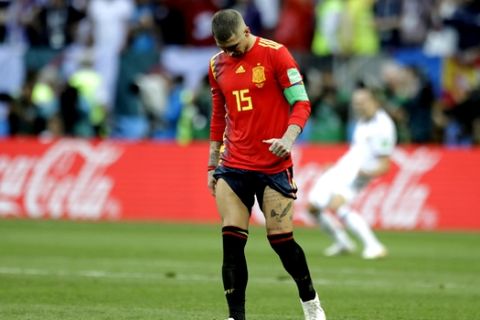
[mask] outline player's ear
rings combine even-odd
[[[248,37],[251,33],[250,29],[247,25],[244,30],[244,34],[246,38],[247,37],[248,39]]]

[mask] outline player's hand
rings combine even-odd
[[[212,195],[215,197],[215,190],[217,181],[213,175],[215,170],[210,170],[208,171],[207,184],[209,189]]]
[[[270,151],[275,155],[279,157],[285,157],[289,155],[291,151],[293,143],[293,142],[288,139],[282,138],[281,139],[275,138],[271,138],[273,139],[263,140],[264,143],[270,144],[269,151]]]

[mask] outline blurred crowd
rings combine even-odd
[[[215,11],[222,8],[234,8],[242,12],[253,34],[270,38],[286,45],[297,59],[301,67],[312,103],[312,117],[301,138],[306,141],[324,143],[342,143],[350,138],[352,118],[350,99],[353,88],[360,84],[374,86],[383,105],[395,121],[400,143],[433,143],[454,146],[480,144],[480,0],[146,0],[0,0],[0,136],[23,136],[104,138],[176,140],[182,143],[209,138],[210,94],[207,75],[208,59],[218,50],[211,35],[210,20]]]

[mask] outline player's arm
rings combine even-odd
[[[280,84],[283,88],[283,95],[288,102],[292,109],[289,120],[288,125],[297,125],[302,131],[311,113],[311,106],[301,74],[295,61],[287,49],[284,47],[277,51],[277,74]]]
[[[207,169],[207,184],[212,195],[215,195],[216,180],[213,175],[215,169],[218,165],[220,160],[220,149],[223,143],[223,135],[225,130],[226,124],[225,116],[226,112],[225,105],[225,98],[215,78],[213,59],[211,62],[211,67],[209,70],[209,80],[211,87],[212,107],[212,111],[210,129],[210,140],[209,157]]]
[[[212,109],[210,127],[210,141],[223,141],[223,135],[225,131],[226,123],[226,110],[225,106],[226,100],[224,95],[222,92],[216,77],[216,70],[215,60],[216,56],[211,59],[210,64],[209,73],[208,73],[211,90],[212,105]]]
[[[375,169],[366,171],[367,170],[360,170],[358,174],[360,176],[358,177],[363,177],[371,179],[378,177],[387,173],[390,168],[390,162],[391,164],[390,156],[381,156],[377,157],[378,162],[378,166]]]
[[[207,184],[210,191],[213,196],[215,196],[216,179],[214,177],[214,172],[219,162],[220,158],[220,149],[222,145],[222,142],[218,141],[210,141],[209,154],[208,167]]]
[[[292,107],[292,111],[290,115],[289,122],[289,126],[294,125],[298,126],[302,131],[310,115],[311,111],[311,105],[304,85],[303,81],[299,81],[301,82],[296,83],[291,86],[284,89],[284,95],[287,100]]]
[[[311,106],[303,81],[302,77],[293,58],[286,48],[283,47],[277,51],[276,61],[277,75],[280,85],[284,88],[283,93],[285,98],[293,109],[289,118],[287,130],[280,139],[268,139],[263,142],[271,144],[269,150],[276,155],[280,157],[287,156],[291,151],[294,143],[303,129],[311,113]]]
[[[294,143],[302,131],[310,115],[311,111],[310,104],[303,82],[299,82],[285,89],[284,92],[285,97],[292,107],[287,129],[281,139],[272,139],[264,140],[264,142],[270,144],[269,150],[279,157],[284,157],[290,154]]]
[[[303,129],[311,113],[311,107],[304,85],[299,73],[298,74],[300,81],[285,89],[284,90],[284,96],[292,107],[287,129],[281,139],[271,139],[264,141],[267,143],[271,143],[269,150],[276,155],[280,157],[283,157],[287,155],[291,152],[293,145]]]
[[[274,154],[279,157],[284,157],[290,154],[294,143],[301,132],[302,128],[295,124],[290,124],[286,131],[280,139],[276,138],[272,138],[267,140],[263,140],[264,143],[270,144],[269,150]]]

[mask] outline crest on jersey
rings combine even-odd
[[[257,66],[252,69],[252,82],[255,83],[256,86],[260,88],[263,87],[264,84],[266,80],[265,72],[265,68],[263,66],[259,65],[260,66]]]

